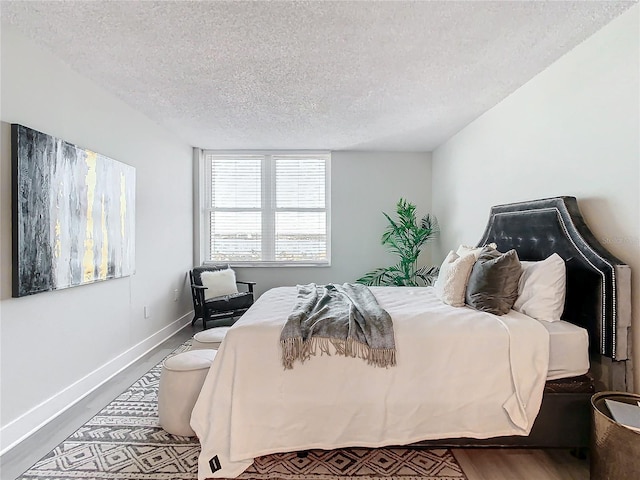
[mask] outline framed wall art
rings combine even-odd
[[[13,296],[18,297],[126,276],[134,274],[135,244],[135,168],[87,149],[21,125],[12,124],[12,177]]]

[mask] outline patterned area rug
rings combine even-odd
[[[161,369],[160,363],[152,369],[84,425],[16,480],[195,480],[197,476],[197,461],[200,449],[197,439],[170,435],[159,427],[157,413],[157,390]],[[245,480],[365,480],[393,479],[398,480],[467,480],[451,451],[444,449],[381,448],[377,449],[347,448],[330,451],[312,450],[305,458],[300,458],[294,453],[275,454],[256,458],[253,465],[238,478]],[[188,341],[173,353],[189,349]]]
[[[446,449],[437,449],[381,448],[377,449],[355,448],[346,448],[331,451],[313,450],[304,458],[298,458],[295,453],[274,454],[256,458],[253,465],[237,478],[245,480],[370,480],[386,479],[409,480],[466,480],[466,477],[450,451]]]

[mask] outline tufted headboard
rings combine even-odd
[[[567,281],[565,307],[563,319],[587,329],[589,333],[591,351],[608,357],[614,360],[626,360],[628,356],[628,333],[631,321],[631,308],[630,289],[631,279],[630,268],[607,251],[594,236],[584,221],[574,197],[564,196],[496,206],[491,208],[489,221],[479,245],[495,242],[501,252],[515,248],[521,260],[534,261],[542,260],[557,252],[566,262]]]

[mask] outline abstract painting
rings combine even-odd
[[[65,141],[18,124],[12,124],[12,155],[13,181],[12,188],[13,278],[13,296],[18,297],[126,276],[134,274],[135,232],[135,168]]]

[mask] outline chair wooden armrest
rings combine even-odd
[[[237,280],[236,283],[239,284],[243,284],[248,286],[248,291],[251,293],[253,293],[254,286],[256,285],[256,282],[250,281],[241,281]]]

